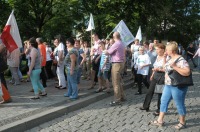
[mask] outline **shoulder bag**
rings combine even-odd
[[[163,76],[164,78],[164,74],[162,75],[161,75],[159,80],[157,82],[155,88],[154,93],[161,94],[162,94],[162,92],[164,88],[165,85],[164,84],[160,84],[159,81],[160,81]]]
[[[176,87],[180,87],[181,88],[182,87],[193,86],[192,72],[190,70],[190,75],[188,76],[183,76],[176,71],[177,70],[173,70],[168,73],[168,74],[171,80],[171,85]],[[180,57],[174,62],[176,63],[180,61],[179,59]]]

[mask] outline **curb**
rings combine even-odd
[[[91,95],[87,97],[82,98],[75,101],[72,101],[67,104],[63,104],[54,108],[48,110],[34,115],[12,123],[8,124],[4,126],[0,127],[0,131],[3,132],[12,132],[17,131],[15,132],[25,131],[34,127],[36,127],[46,122],[62,116],[71,112],[74,111],[78,110],[87,106],[91,104],[99,101],[103,99],[108,97],[113,96],[113,91],[111,94],[103,93],[96,93]],[[124,84],[124,90],[133,87],[133,81],[126,79],[123,81],[127,83]]]

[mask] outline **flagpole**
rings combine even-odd
[[[107,35],[106,39],[110,38],[109,37],[113,31],[112,32],[111,31],[109,35]]]
[[[92,28],[91,30],[91,49],[92,47]]]

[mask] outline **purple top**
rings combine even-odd
[[[123,43],[121,43],[123,42],[119,40],[117,41],[108,49],[108,53],[110,54],[111,58],[111,62],[124,62],[125,52],[125,48]]]

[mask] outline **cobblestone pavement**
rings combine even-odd
[[[156,132],[160,131],[171,132],[176,131],[174,127],[178,122],[178,116],[176,108],[173,101],[170,103],[168,112],[165,117],[165,126],[161,127],[152,126],[148,125],[149,121],[158,119],[152,115],[156,108],[156,102],[157,96],[154,97],[150,108],[150,112],[139,111],[139,107],[141,107],[144,100],[145,94],[139,95],[134,95],[136,88],[126,90],[127,101],[121,106],[111,107],[109,106],[109,102],[112,101],[113,97],[110,97],[90,105],[84,108],[73,112],[51,121],[44,123],[39,126],[27,131],[28,132],[37,132],[35,131],[46,132],[54,131],[56,132],[61,131],[68,132],[66,131],[72,132],[77,131],[82,132],[86,131],[87,132],[105,131],[112,132],[116,131],[119,132],[146,132],[144,131],[152,132]],[[187,94],[186,101],[187,114],[186,118],[187,122],[187,128],[180,131],[187,132],[200,132],[200,77],[200,73],[196,72],[193,72],[194,86],[190,87]]]
[[[32,86],[30,82],[22,82],[21,85],[14,86],[8,83],[7,82],[8,86],[9,92],[12,98],[12,102],[3,104],[0,105],[0,127],[24,118],[29,117],[33,115],[60,105],[66,103],[66,104],[71,101],[67,98],[63,96],[67,91],[66,89],[60,90],[53,87],[56,86],[56,85],[54,80],[48,80],[47,82],[47,86],[46,90],[48,94],[46,97],[42,97],[38,100],[31,100],[30,98],[34,96],[34,92],[30,92]],[[81,85],[80,87],[81,89],[79,93],[79,97],[80,99],[91,94],[94,94],[95,89],[89,90],[86,89],[90,87],[90,81],[82,80],[81,81]]]

